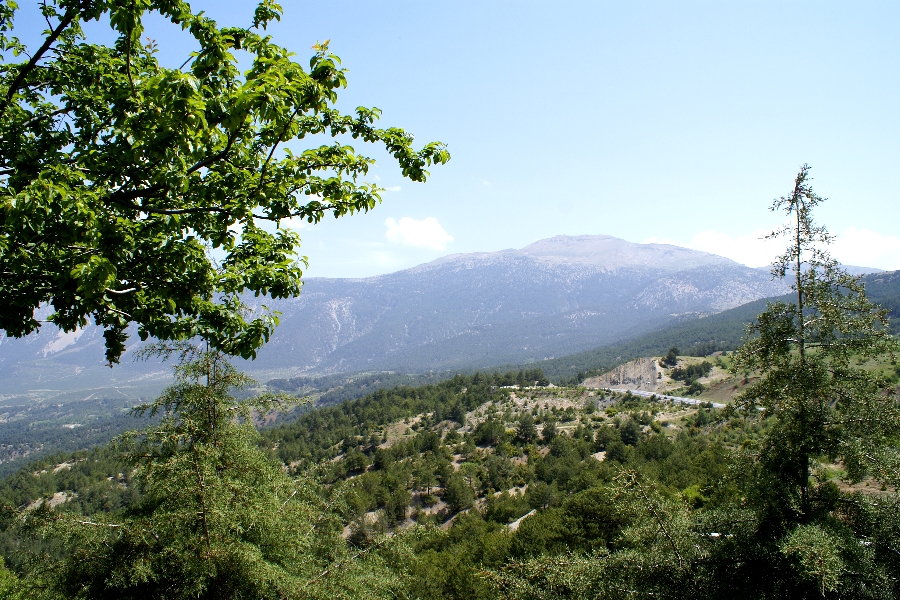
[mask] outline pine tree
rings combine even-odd
[[[790,222],[768,237],[789,237],[789,247],[774,263],[773,276],[791,279],[795,302],[772,302],[749,329],[745,343],[735,354],[733,371],[758,374],[737,400],[751,415],[760,411],[770,420],[767,434],[758,447],[749,447],[737,476],[754,516],[744,520],[742,549],[729,548],[722,566],[732,579],[750,582],[771,593],[813,597],[835,592],[844,597],[886,597],[893,594],[897,572],[888,548],[874,545],[873,515],[880,512],[877,503],[864,496],[846,496],[825,476],[822,461],[841,463],[853,482],[869,476],[885,484],[897,486],[900,415],[894,389],[865,365],[865,361],[893,355],[897,342],[889,333],[886,312],[869,301],[860,279],[849,275],[826,251],[834,236],[813,221],[812,210],[824,201],[810,187],[809,167],[803,166],[789,195],[776,200],[771,209],[784,211]]]
[[[537,439],[538,435],[533,416],[529,413],[524,413],[519,420],[516,429],[516,441],[524,445],[532,443]]]
[[[231,394],[232,390],[245,388],[253,382],[235,370],[220,353],[188,349],[176,371],[176,381],[158,400],[138,408],[137,413],[162,416],[159,423],[119,440],[141,491],[141,500],[121,515],[76,516],[48,511],[31,516],[43,535],[57,540],[61,546],[60,559],[47,555],[32,560],[31,579],[68,598],[258,598],[357,597],[364,593],[387,596],[393,583],[380,566],[384,558],[378,543],[368,550],[354,554],[340,535],[344,525],[337,512],[343,498],[339,491],[331,494],[310,477],[291,479],[259,449],[253,417],[279,406],[286,398],[265,395],[238,402]]]
[[[896,485],[898,472],[890,467],[897,448],[891,449],[900,434],[900,413],[886,381],[859,365],[862,361],[893,354],[897,343],[888,330],[886,311],[875,306],[866,296],[861,279],[848,275],[826,251],[834,237],[813,221],[812,210],[823,201],[809,186],[809,166],[803,165],[791,194],[775,201],[771,210],[783,210],[792,221],[768,237],[788,236],[791,244],[773,265],[774,277],[791,277],[795,303],[772,302],[750,328],[747,341],[735,355],[734,372],[756,371],[761,375],[739,396],[739,403],[747,409],[761,408],[776,423],[759,452],[760,462],[792,491],[792,508],[798,517],[810,511],[811,475],[818,458],[841,459],[855,481],[867,474]]]

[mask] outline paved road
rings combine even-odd
[[[685,404],[698,405],[708,401],[703,399],[679,397],[639,390],[634,390],[611,388],[611,391],[620,393],[631,392],[631,394],[646,397],[650,397],[655,395],[662,400],[668,400]],[[726,404],[718,403],[712,403],[713,408],[724,408]]]

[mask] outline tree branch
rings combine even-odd
[[[107,307],[107,310],[118,314],[125,317],[130,320],[134,320],[133,319],[132,315],[120,310],[113,307]]]
[[[188,169],[185,174],[188,175],[200,169],[226,157],[238,135],[239,127],[232,134],[228,136],[228,141],[225,148],[221,151],[197,162]]]
[[[34,69],[38,62],[62,33],[73,21],[78,14],[78,8],[70,8],[65,14],[58,25],[45,40],[44,43],[21,70],[11,84],[2,103],[0,103],[0,118],[4,115],[6,110],[14,97],[19,87],[30,72]]]
[[[666,528],[662,518],[657,511],[655,505],[647,495],[643,487],[638,480],[638,476],[632,471],[629,475],[630,483],[635,485],[646,505],[650,510],[653,516],[661,530],[671,546],[678,560],[680,569],[684,567],[684,563],[682,557],[674,540]]]
[[[35,115],[30,119],[21,124],[21,127],[27,127],[33,123],[37,122],[44,119],[51,118],[56,116],[70,112],[75,108],[73,107],[67,106],[47,114],[39,115]]]
[[[104,527],[117,528],[124,526],[120,524],[111,524],[97,523],[90,521],[85,521],[77,520],[76,522],[84,525],[88,525],[98,527]]]
[[[228,211],[218,206],[175,209],[162,208],[151,206],[134,204],[131,200],[138,198],[142,198],[155,197],[165,190],[160,186],[151,186],[153,187],[127,192],[116,192],[106,198],[107,201],[121,206],[150,214],[174,215],[183,214],[209,213],[213,212],[220,213],[227,213]]]
[[[302,103],[298,105],[282,129],[271,149],[265,161],[261,170],[259,184],[254,194],[255,195],[259,194],[263,186],[269,164],[277,148],[282,141],[282,137],[284,136],[296,117],[303,109]]]

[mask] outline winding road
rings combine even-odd
[[[640,390],[625,389],[617,388],[610,388],[610,391],[622,393],[629,392],[633,395],[648,397],[655,396],[662,400],[668,400],[685,404],[696,405],[707,402],[709,401],[703,399],[680,397]],[[714,408],[723,408],[727,405],[720,403],[715,403],[711,403]]]

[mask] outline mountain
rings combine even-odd
[[[134,397],[156,394],[167,381],[170,372],[167,366],[126,363],[112,370],[100,367],[82,369],[77,375],[71,366],[49,357],[39,361],[21,362],[14,368],[23,373],[24,393],[7,395],[0,403],[0,475],[12,472],[18,465],[43,455],[101,444],[139,422],[127,415]],[[777,299],[792,301],[793,295],[758,300],[706,317],[680,321],[626,340],[582,352],[529,364],[492,365],[490,371],[513,372],[538,368],[555,383],[572,382],[607,370],[635,358],[662,355],[672,346],[677,346],[682,354],[704,356],[715,350],[732,350],[741,343],[747,324],[765,309],[767,301]],[[433,384],[454,377],[460,370],[445,370],[416,374],[376,371],[271,379],[264,373],[256,374],[270,389],[315,398],[318,405],[330,405],[360,397],[379,389]],[[868,275],[863,278],[869,297],[888,309],[893,331],[900,327],[900,271]],[[29,378],[41,378],[42,388],[24,381]],[[3,377],[7,389],[16,378]],[[102,346],[93,350],[102,355]]]
[[[636,244],[609,236],[561,236],[539,241],[520,250],[454,255],[393,274],[364,279],[309,279],[300,297],[276,304],[283,314],[282,323],[269,345],[260,353],[259,362],[267,366],[324,372],[388,368],[413,371],[539,360],[594,347],[660,327],[675,320],[715,313],[759,298],[782,294],[786,288],[770,276],[715,255],[662,244]]]
[[[542,360],[593,348],[661,328],[668,324],[711,314],[787,291],[782,281],[772,281],[769,274],[716,255],[663,244],[636,244],[607,235],[547,238],[518,250],[453,255],[388,275],[359,279],[310,278],[298,298],[278,301],[251,298],[247,301],[257,310],[263,303],[282,313],[280,327],[254,363],[245,365],[250,370],[294,375],[392,369],[406,372],[477,367]],[[18,394],[99,386],[115,387],[119,395],[132,396],[164,380],[169,369],[159,364],[125,364],[112,370],[102,369],[102,337],[96,327],[66,334],[48,328],[22,340],[3,339],[0,345],[0,394]],[[134,336],[123,364],[138,344]]]
[[[552,383],[567,384],[609,370],[632,360],[655,356],[663,356],[673,346],[678,348],[681,355],[705,357],[717,351],[729,351],[738,348],[745,337],[747,326],[766,310],[768,301],[794,302],[794,294],[787,294],[782,296],[757,300],[710,316],[678,322],[650,332],[615,343],[560,357],[526,364],[493,365],[491,371],[503,373],[539,369]],[[451,378],[460,371],[446,370],[414,374],[389,371],[347,372],[338,374],[271,379],[266,382],[268,388],[302,396],[314,396],[318,405],[330,405],[360,397],[375,390],[407,386],[428,385]],[[892,332],[900,328],[900,271],[873,273],[862,278],[869,298],[887,310]]]

